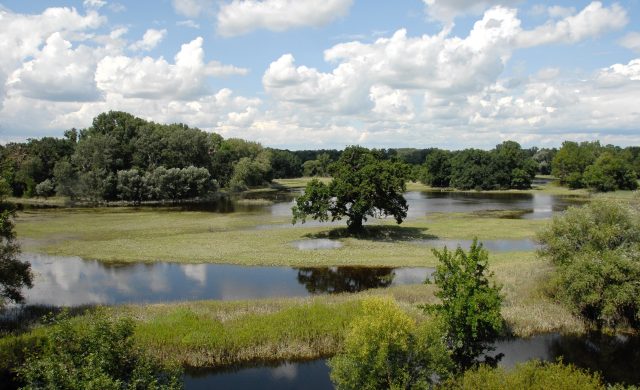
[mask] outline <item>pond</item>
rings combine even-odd
[[[562,357],[563,362],[601,373],[604,380],[610,383],[623,382],[629,385],[640,384],[640,371],[636,370],[640,363],[640,337],[608,336],[599,334],[571,335],[548,334],[525,339],[504,340],[496,343],[496,353],[505,354],[498,364],[503,367],[512,368],[517,364],[533,359],[553,362]],[[236,389],[293,389],[297,388],[320,389],[333,389],[329,376],[329,369],[324,358],[310,362],[286,363],[274,366],[263,366],[227,371],[189,371],[185,377],[185,386],[186,390],[213,388]]]
[[[30,262],[35,276],[34,287],[24,291],[28,303],[61,306],[75,306],[87,304],[151,303],[156,302],[212,299],[229,300],[277,297],[307,296],[314,294],[352,292],[398,285],[422,283],[433,272],[432,268],[404,268],[330,267],[306,268],[246,266],[211,264],[146,263],[114,264],[82,259],[78,257],[64,257],[35,254],[22,254],[21,259]]]

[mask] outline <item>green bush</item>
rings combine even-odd
[[[553,221],[538,234],[538,241],[543,245],[539,253],[557,265],[562,265],[571,262],[574,257],[584,252],[600,252],[633,246],[637,246],[640,242],[640,215],[638,211],[623,202],[605,199],[596,199],[581,207],[571,207],[562,214],[554,217]]]
[[[454,390],[460,389],[489,390],[509,390],[513,389],[524,390],[545,390],[549,389],[560,390],[602,390],[607,389],[597,374],[592,374],[569,365],[564,365],[560,363],[544,363],[537,361],[532,361],[519,365],[513,371],[507,371],[502,368],[491,368],[484,365],[472,370],[467,371],[460,377],[442,384],[438,388]]]
[[[556,273],[550,283],[550,292],[557,298],[565,303],[575,313],[599,328],[604,326],[612,328],[625,325],[638,329],[640,325],[640,216],[636,208],[622,202],[598,199],[580,208],[574,207],[567,210],[563,215],[555,217],[552,223],[537,236],[543,246],[539,252],[542,256],[551,260],[557,267]]]
[[[52,388],[61,389],[181,389],[180,374],[174,371],[165,371],[133,344],[133,323],[130,319],[110,320],[102,315],[98,315],[88,322],[82,322],[83,327],[74,326],[70,319],[62,319],[48,332],[43,348],[37,353],[27,358],[24,366],[17,370],[19,378],[25,384],[24,389]]]
[[[461,372],[477,363],[477,359],[486,352],[492,350],[492,344],[501,333],[504,323],[500,312],[503,299],[500,292],[502,288],[488,280],[494,275],[488,271],[488,253],[475,238],[467,254],[460,246],[454,251],[449,251],[446,247],[441,251],[433,251],[439,262],[433,275],[434,282],[440,289],[434,294],[441,300],[440,304],[426,306],[427,311],[434,311],[441,315],[445,324],[447,344],[452,353],[452,357]]]
[[[449,355],[443,342],[442,331],[436,322],[430,322],[419,326],[391,300],[380,298],[370,298],[363,302],[364,314],[354,320],[345,340],[344,348],[329,362],[332,380],[338,389],[380,389],[385,388],[402,389],[425,388],[432,384],[434,379],[447,377],[451,366]]]

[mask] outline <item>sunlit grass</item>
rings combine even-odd
[[[292,225],[287,217],[256,213],[233,213],[227,214],[155,209],[102,208],[98,209],[67,209],[33,210],[19,213],[16,226],[18,235],[23,241],[23,250],[28,251],[109,261],[132,262],[164,261],[198,263],[220,263],[254,265],[358,265],[403,266],[433,265],[435,260],[428,245],[415,242],[416,238],[483,239],[514,239],[533,238],[543,221],[501,218],[484,215],[457,213],[430,214],[423,217],[408,220],[398,227],[392,220],[372,221],[377,225],[369,228],[371,234],[358,237],[346,236],[343,225],[325,225],[321,226],[305,224]],[[298,250],[291,242],[319,237],[334,237],[343,244],[341,248],[329,250]]]

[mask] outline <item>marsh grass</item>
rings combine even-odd
[[[462,213],[430,214],[424,217],[408,220],[398,227],[392,220],[377,220],[368,226],[363,236],[348,236],[344,227],[332,225],[291,225],[289,218],[256,212],[216,213],[200,211],[180,211],[151,208],[101,208],[97,209],[65,209],[29,210],[18,213],[16,228],[25,252],[38,252],[63,256],[79,256],[84,258],[118,262],[146,262],[163,261],[197,263],[218,263],[252,265],[330,266],[337,265],[402,266],[431,266],[436,261],[429,248],[418,241],[429,238],[470,239],[476,236],[480,239],[513,239],[532,238],[544,221],[496,218]],[[301,251],[291,245],[293,241],[321,237],[335,238],[343,244],[341,248],[331,250]]]

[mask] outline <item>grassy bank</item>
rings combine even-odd
[[[28,210],[18,214],[16,230],[22,241],[24,251],[120,262],[143,262],[164,261],[198,263],[207,262],[252,265],[294,265],[299,266],[346,265],[410,266],[431,265],[435,262],[429,246],[414,241],[428,238],[470,239],[477,235],[479,239],[519,239],[532,237],[544,221],[499,218],[500,214],[434,214],[406,221],[398,227],[390,220],[380,221],[363,237],[348,237],[342,225],[326,225],[300,224],[292,226],[288,218],[258,213],[237,213],[227,214],[203,212],[169,211],[158,209],[100,208],[96,209],[62,209]],[[343,244],[341,248],[330,250],[298,250],[293,242],[312,238],[335,238]]]

